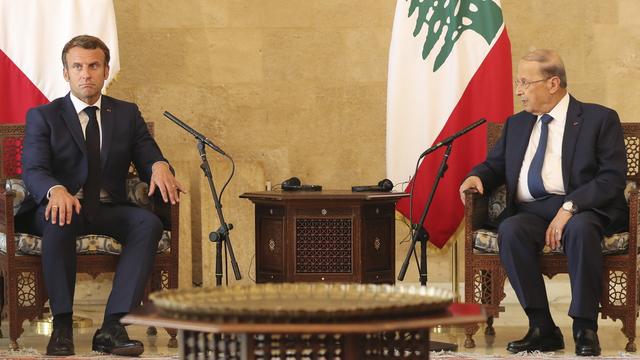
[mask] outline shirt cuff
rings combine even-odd
[[[55,185],[51,187],[48,191],[46,197],[48,200],[49,198],[50,200],[51,192],[54,188],[61,187],[67,189],[62,185]]]

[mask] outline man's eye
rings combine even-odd
[[[79,64],[74,64],[73,67],[75,69],[81,69],[81,65]]]
[[[90,67],[92,69],[97,69],[98,65],[96,64],[91,64]]]

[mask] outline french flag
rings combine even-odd
[[[119,69],[118,43],[114,8],[112,0],[59,0],[53,1],[31,0],[0,0],[0,123],[24,123],[27,110],[32,107],[46,103],[67,93],[70,89],[63,77],[61,53],[65,43],[75,36],[84,34],[96,36],[103,40],[111,51],[110,75],[105,84],[105,90],[118,73]]]

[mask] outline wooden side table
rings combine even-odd
[[[148,304],[124,317],[123,323],[179,329],[179,354],[181,359],[216,359],[239,360],[296,359],[334,359],[353,360],[381,358],[429,359],[429,328],[439,325],[456,325],[477,323],[486,321],[486,316],[483,308],[476,304],[451,304],[447,310],[431,314],[391,319],[378,319],[351,321],[336,323],[288,323],[280,322],[276,319],[269,323],[237,323],[225,321],[183,320],[161,315],[153,304]]]
[[[326,191],[268,191],[244,193],[239,197],[251,200],[255,205],[256,282],[314,282],[319,281],[369,283],[395,283],[395,202],[409,194],[403,193],[365,192],[355,193],[349,191],[331,190]]]

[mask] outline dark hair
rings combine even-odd
[[[567,79],[566,72],[563,61],[555,51],[547,49],[534,49],[521,58],[527,61],[532,61],[540,63],[541,67],[541,71],[544,76],[548,78],[556,76],[560,78],[560,88],[567,88]]]
[[[67,68],[66,56],[70,49],[76,47],[80,47],[86,49],[101,49],[105,56],[105,66],[108,66],[110,59],[110,53],[109,49],[103,41],[96,37],[88,35],[80,35],[71,39],[70,41],[66,43],[62,51],[62,55],[61,57],[64,68]]]

